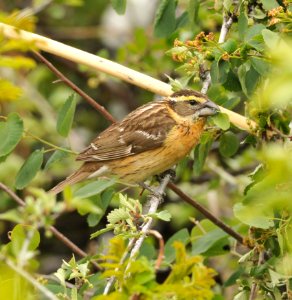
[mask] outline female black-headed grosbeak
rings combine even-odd
[[[84,161],[84,163],[79,169],[56,186],[50,191],[56,194],[62,191],[66,185],[74,184],[82,180],[102,176],[113,175],[118,177],[122,181],[130,183],[137,183],[142,182],[149,177],[160,173],[170,168],[189,153],[194,146],[198,143],[208,116],[213,115],[219,111],[218,106],[212,102],[204,95],[198,92],[189,90],[182,90],[158,101],[151,102],[138,108],[129,114],[120,122],[113,124],[104,131],[98,135],[88,147],[78,155],[77,160]]]

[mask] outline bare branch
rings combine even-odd
[[[146,75],[111,61],[75,48],[36,34],[15,28],[15,27],[2,23],[0,23],[0,30],[7,38],[19,39],[35,43],[38,48],[45,51],[81,64],[83,64],[95,69],[106,73],[120,79],[162,96],[168,96],[172,93],[172,89],[170,85]],[[228,114],[231,122],[238,127],[249,132],[256,128],[256,123],[248,120],[243,116],[224,108],[220,108],[224,113]],[[206,91],[210,83],[206,82]],[[224,30],[221,36],[224,36],[225,32]],[[209,80],[209,76],[205,77]]]

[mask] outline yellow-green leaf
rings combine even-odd
[[[14,85],[9,81],[4,79],[0,79],[0,102],[8,101],[12,101],[16,100],[21,96],[22,92],[22,90],[18,87]]]
[[[22,189],[30,183],[30,182],[35,176],[40,169],[43,161],[43,151],[41,150],[35,150],[24,163],[20,169],[16,177],[15,183],[15,187],[18,189]]]
[[[72,125],[75,112],[76,104],[76,100],[74,96],[74,94],[71,94],[66,101],[59,112],[57,120],[57,130],[59,134],[65,137],[67,137],[71,128]]]
[[[8,117],[6,122],[0,122],[0,157],[2,157],[8,154],[14,149],[21,139],[22,138],[23,128],[23,122],[21,118],[15,113],[11,113]]]

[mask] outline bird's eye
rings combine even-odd
[[[189,102],[192,106],[197,104],[197,101],[195,100],[190,100]]]

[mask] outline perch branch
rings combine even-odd
[[[103,72],[152,92],[164,96],[168,96],[172,93],[172,89],[170,85],[146,75],[111,61],[75,48],[36,34],[15,28],[15,27],[2,23],[0,23],[0,31],[5,37],[23,40],[34,43],[39,49],[81,64],[88,66],[96,70]],[[248,121],[245,117],[229,110],[221,107],[221,111],[227,114],[232,123],[243,130],[250,132],[256,127],[256,123],[252,121]]]
[[[130,265],[132,260],[136,258],[143,243],[151,227],[153,221],[153,217],[149,217],[146,221],[142,226],[140,232],[140,236],[138,239],[134,238],[131,239],[127,248],[127,252],[125,253],[120,261],[120,265],[125,261],[127,257],[129,252],[130,252],[129,262],[126,268],[126,271]],[[164,191],[171,178],[171,174],[166,174],[162,181],[160,185],[156,190],[154,196],[153,194],[150,200],[150,207],[147,214],[152,214],[156,212],[160,202],[163,198]],[[103,295],[107,295],[108,294],[116,279],[113,275],[108,281],[105,287]]]

